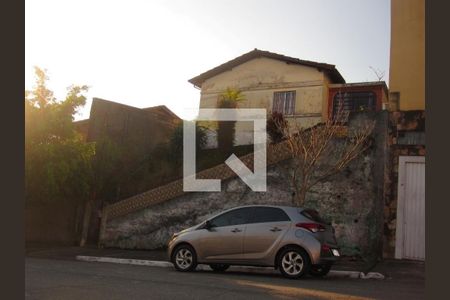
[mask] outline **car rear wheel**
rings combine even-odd
[[[328,274],[331,269],[331,265],[312,265],[310,271],[309,270],[310,275],[317,277],[322,277]]]
[[[175,268],[179,271],[185,272],[192,271],[196,268],[197,264],[197,259],[195,251],[190,245],[184,244],[179,246],[178,246],[173,253],[172,258],[172,264],[173,262]]]
[[[278,258],[278,266],[282,275],[288,278],[296,279],[301,277],[309,271],[310,267],[310,260],[308,254],[304,250],[297,248],[290,248],[290,247],[283,250],[280,254]]]
[[[209,265],[212,270],[216,272],[223,272],[227,270],[230,266],[231,265],[225,264],[211,264]]]

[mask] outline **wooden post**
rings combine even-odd
[[[80,246],[83,247],[85,246],[87,239],[89,224],[91,216],[92,208],[91,202],[89,201],[87,201],[85,207],[83,220],[82,227],[82,231],[80,243]]]

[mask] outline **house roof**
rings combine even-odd
[[[235,67],[248,61],[257,58],[264,57],[286,62],[288,64],[294,64],[306,66],[313,67],[328,74],[333,83],[345,83],[344,79],[337,69],[336,70],[335,65],[304,60],[283,55],[267,51],[260,50],[255,48],[255,49],[231,60],[214,68],[203,73],[187,81],[200,88],[204,81],[219,74],[230,70]]]
[[[95,97],[93,99],[93,104],[96,102],[101,102],[118,107],[125,109],[137,111],[141,111],[147,115],[160,116],[160,121],[165,122],[172,122],[172,120],[176,122],[182,119],[179,117],[167,107],[163,105],[156,106],[144,108],[140,108],[124,104]]]
[[[385,81],[373,81],[369,82],[358,82],[354,83],[336,84],[330,84],[329,87],[332,88],[355,88],[360,87],[362,88],[372,86],[381,86],[385,93],[388,94],[388,89]]]
[[[178,120],[181,120],[181,118],[179,117],[172,111],[167,107],[165,105],[161,105],[157,106],[144,108],[141,109],[148,112],[160,112],[166,115],[167,117]]]

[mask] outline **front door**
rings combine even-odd
[[[243,241],[247,223],[250,216],[251,208],[240,208],[226,212],[209,221],[213,227],[205,231],[201,240],[200,243],[201,252],[203,260],[208,261],[238,260],[242,258],[243,248]]]

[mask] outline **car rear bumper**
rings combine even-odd
[[[329,250],[322,250],[319,262],[319,264],[332,264],[339,260],[341,255],[340,250],[338,247],[330,247]]]

